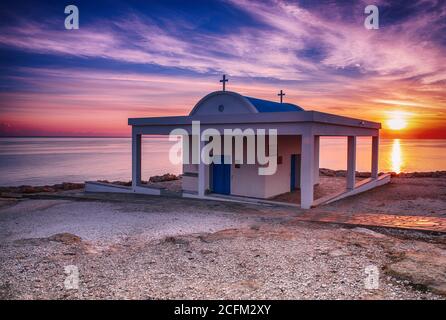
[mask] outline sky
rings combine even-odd
[[[381,122],[383,126],[382,136],[392,138],[446,138],[446,0],[384,1],[320,1],[316,0],[284,1],[219,0],[161,1],[37,1],[7,0],[0,3],[0,136],[129,136],[130,130],[126,120],[131,117],[187,115],[199,99],[211,92],[221,89],[220,79],[223,73],[229,77],[228,90],[263,99],[278,100],[277,93],[282,89],[286,94],[283,101],[296,104],[307,110],[314,110]],[[379,30],[369,30],[364,27],[365,7],[371,3],[379,8]],[[74,4],[79,8],[79,30],[65,30],[65,5]]]

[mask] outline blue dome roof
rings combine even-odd
[[[250,104],[251,102],[257,110],[259,112],[289,112],[304,111],[304,109],[294,104],[286,103],[281,103],[255,98],[245,96],[245,98],[249,100]]]

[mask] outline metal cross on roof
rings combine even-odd
[[[222,80],[219,81],[223,84],[223,91],[225,91],[225,86],[226,82],[230,81],[227,79],[225,74],[224,73]]]
[[[285,92],[284,94],[283,90],[280,90],[280,93],[277,95],[280,96],[280,103],[283,103],[283,96],[285,96]]]

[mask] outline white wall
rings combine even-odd
[[[240,168],[236,168],[233,148],[233,163],[231,166],[231,194],[234,195],[261,198],[269,198],[290,191],[291,161],[291,154],[301,154],[301,136],[295,135],[290,135],[286,136],[278,136],[278,156],[282,156],[282,164],[278,164],[276,174],[268,176],[258,175],[259,164],[246,164],[246,142],[244,146],[245,164],[241,164]],[[196,192],[198,188],[198,178],[183,176],[182,186],[184,191],[189,191]],[[189,164],[183,164],[183,172],[198,173],[198,165]],[[208,177],[207,182],[207,189],[211,188]],[[209,165],[207,175],[210,176],[211,169]],[[299,171],[299,168],[296,168],[296,175]],[[298,182],[295,186],[299,186]]]
[[[280,194],[285,193],[290,191],[291,167],[291,154],[301,154],[301,137],[296,135],[288,135],[286,136],[282,135],[278,137],[278,156],[282,156],[282,164],[278,164],[278,166],[276,174],[270,176],[266,176],[266,181],[264,197],[267,198],[275,196]],[[296,175],[299,170],[299,168],[296,168]],[[295,184],[298,188],[299,183]]]
[[[192,173],[193,174],[197,174],[198,176],[198,164],[191,164],[192,160],[192,154],[189,154],[189,164],[184,164],[183,162],[183,168],[182,187],[183,191],[192,192],[198,192],[198,177],[190,176],[185,176],[184,174]],[[189,140],[189,149],[192,150],[192,138],[190,135],[187,137]],[[184,136],[183,139],[185,138]]]
[[[182,190],[189,192],[198,192],[198,176],[188,176],[190,173],[198,175],[198,164],[192,164],[192,155],[190,152],[189,157],[189,164],[183,164]],[[209,180],[210,172],[209,174],[210,167],[205,165],[205,173],[206,177],[205,184],[205,190],[210,189]],[[189,143],[189,149],[192,150],[192,136],[188,135]]]
[[[198,176],[189,176],[186,174],[191,173],[199,175],[198,174],[198,165],[194,164],[184,164],[183,167],[182,188],[185,191],[194,192],[198,192]],[[210,188],[209,174],[210,166],[206,166],[205,171],[207,178],[205,181],[205,190],[211,189]]]
[[[241,164],[239,168],[235,168],[235,164],[232,164],[231,171],[231,194],[235,195],[260,198],[265,198],[265,176],[258,175],[258,164]]]

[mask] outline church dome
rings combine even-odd
[[[294,104],[286,103],[282,103],[250,97],[243,96],[235,92],[227,91],[217,91],[209,94],[202,98],[195,106],[192,110],[189,115],[236,114],[254,113],[277,112],[295,112],[304,111],[304,109]]]

